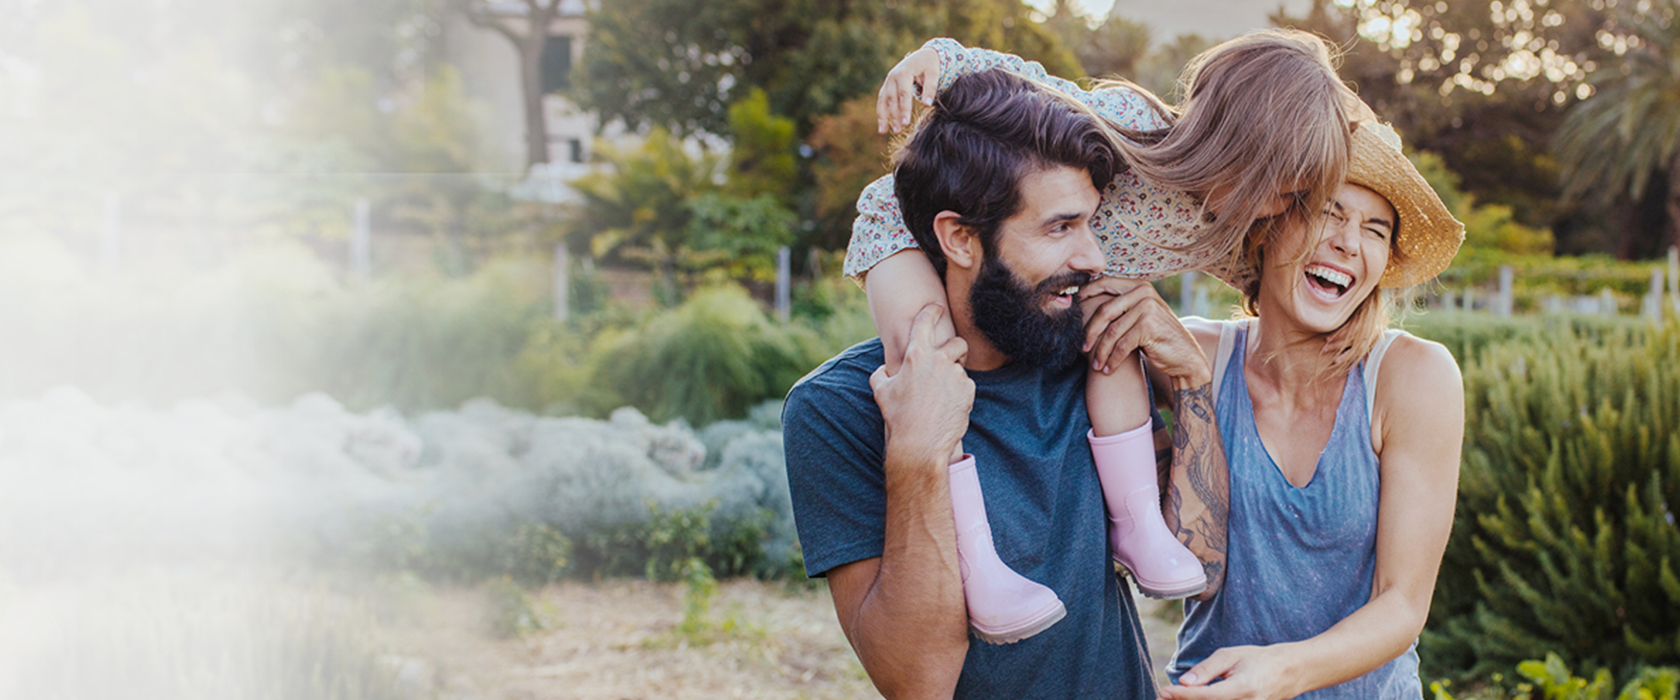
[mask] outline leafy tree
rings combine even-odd
[[[1076,45],[1075,51],[1081,65],[1088,74],[1094,77],[1117,77],[1137,81],[1153,40],[1152,32],[1147,25],[1127,19],[1117,14],[1111,14],[1102,24],[1088,32],[1080,43]]]
[[[1627,51],[1619,63],[1599,69],[1589,80],[1598,92],[1573,108],[1557,133],[1553,144],[1564,166],[1565,197],[1606,207],[1621,198],[1640,199],[1655,176],[1667,175],[1665,245],[1640,251],[1651,255],[1667,245],[1680,245],[1680,73],[1674,68],[1680,65],[1680,1],[1658,0],[1642,10],[1622,9],[1616,23],[1626,30]]]
[[[842,249],[846,247],[856,213],[855,205],[861,190],[871,182],[889,172],[888,140],[876,134],[875,97],[864,94],[846,103],[838,113],[819,118],[807,142],[816,154],[812,170],[814,182],[814,206],[817,228],[811,244],[824,249]]]
[[[801,137],[809,132],[818,116],[835,113],[846,100],[875,91],[886,71],[901,56],[931,36],[950,35],[968,44],[1010,51],[1044,62],[1053,73],[1078,77],[1077,63],[1042,25],[1032,21],[1021,0],[940,0],[915,4],[873,0],[846,2],[762,0],[625,0],[603,4],[590,12],[590,35],[583,54],[574,96],[583,107],[599,111],[604,121],[616,119],[633,128],[656,124],[682,137],[697,132],[726,133],[728,108],[742,91],[759,88],[766,92],[772,112],[792,118]]]
[[[595,149],[608,168],[571,182],[583,201],[575,207],[569,227],[570,244],[604,259],[646,264],[660,273],[659,297],[668,303],[680,302],[682,286],[713,269],[720,269],[730,276],[760,278],[772,273],[775,248],[790,242],[794,216],[771,194],[744,197],[720,177],[725,169],[722,157],[709,152],[689,153],[679,139],[656,127],[638,146],[626,148],[602,141]]]
[[[792,205],[799,180],[799,164],[797,160],[794,122],[771,113],[766,92],[754,87],[744,98],[728,108],[729,132],[731,137],[729,189],[734,194],[748,198],[769,194],[784,204]]]
[[[1440,154],[1452,170],[1462,175],[1464,188],[1484,202],[1509,206],[1517,222],[1527,226],[1557,228],[1561,247],[1573,249],[1579,221],[1557,205],[1559,165],[1546,145],[1569,107],[1586,94],[1583,82],[1591,71],[1616,61],[1614,28],[1606,24],[1606,11],[1593,0],[1512,0],[1499,4],[1439,3],[1428,0],[1316,0],[1304,16],[1272,15],[1273,24],[1318,32],[1345,48],[1341,74],[1358,86],[1360,94],[1384,120],[1392,121],[1414,147]]]

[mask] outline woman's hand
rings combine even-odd
[[[1282,700],[1299,694],[1289,687],[1290,674],[1287,670],[1292,660],[1285,644],[1269,646],[1239,646],[1220,649],[1182,675],[1179,680],[1180,685],[1163,687],[1158,696],[1163,700]]]
[[[910,125],[914,101],[918,99],[924,104],[931,106],[940,81],[941,62],[937,51],[931,48],[922,48],[908,55],[889,72],[879,93],[877,107],[878,133],[899,132]]]
[[[1199,345],[1149,283],[1103,276],[1084,286],[1080,292],[1080,301],[1086,313],[1086,340],[1083,346],[1095,370],[1108,373],[1134,350],[1142,351],[1152,367],[1171,377],[1175,384],[1194,387],[1211,381],[1211,370],[1206,356]]]

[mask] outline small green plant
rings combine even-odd
[[[692,636],[698,635],[708,630],[712,624],[709,618],[712,600],[718,589],[716,580],[705,563],[696,558],[692,558],[683,563],[683,577],[687,585],[685,596],[684,617],[677,630],[683,635]]]
[[[533,585],[548,585],[558,580],[567,568],[572,549],[572,541],[551,524],[539,522],[527,522],[519,525],[510,549],[511,560],[506,564],[507,572],[517,580]]]
[[[509,576],[491,581],[485,590],[489,605],[491,630],[500,637],[509,638],[519,637],[547,628],[543,617],[524,589]]]
[[[1641,667],[1619,691],[1612,694],[1615,688],[1611,674],[1605,669],[1596,670],[1591,679],[1576,676],[1558,654],[1547,654],[1545,661],[1531,660],[1521,662],[1517,667],[1518,674],[1528,680],[1510,688],[1503,687],[1504,675],[1496,673],[1489,678],[1491,682],[1472,688],[1457,696],[1449,692],[1450,680],[1436,681],[1430,685],[1433,700],[1676,700],[1680,695],[1680,668]]]

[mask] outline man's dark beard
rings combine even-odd
[[[1013,360],[1051,369],[1063,368],[1079,358],[1084,335],[1081,311],[1077,304],[1065,310],[1046,312],[1045,305],[1063,289],[1088,283],[1091,275],[1072,272],[1050,277],[1031,289],[1009,268],[994,255],[987,255],[970,291],[969,298],[974,323],[995,348]]]

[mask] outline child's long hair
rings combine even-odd
[[[1312,218],[1330,202],[1346,175],[1352,115],[1359,98],[1338,78],[1330,45],[1318,36],[1295,30],[1262,30],[1226,41],[1192,58],[1180,80],[1184,101],[1174,109],[1146,90],[1122,81],[1103,84],[1127,86],[1145,98],[1173,126],[1149,133],[1120,129],[1127,142],[1116,145],[1134,172],[1151,183],[1199,195],[1206,209],[1222,212],[1189,247],[1180,246],[1200,267],[1218,260],[1238,246],[1258,214],[1281,193],[1294,193],[1290,214]]]

